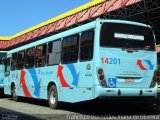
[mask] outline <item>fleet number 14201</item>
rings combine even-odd
[[[101,59],[103,64],[120,64],[121,63],[121,59],[119,58],[107,58],[109,57],[106,58],[102,57]]]

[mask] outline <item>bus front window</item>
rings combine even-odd
[[[127,24],[115,23],[103,23],[101,30],[100,43],[101,47],[105,47],[122,48],[127,48],[139,50],[145,50],[154,51],[155,49],[155,43],[152,31],[149,27],[145,27],[141,26]]]

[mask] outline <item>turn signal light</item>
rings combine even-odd
[[[159,72],[160,71],[156,70],[155,69],[153,79],[151,80],[155,81],[159,81]]]
[[[106,81],[101,81],[101,85],[104,86],[106,86]]]
[[[98,69],[98,74],[102,74],[103,72],[103,70],[102,69]]]
[[[104,75],[100,75],[99,78],[100,80],[104,80]]]
[[[154,76],[159,76],[159,71],[157,70],[154,71]]]
[[[154,88],[156,84],[159,80],[159,71],[157,70],[155,70],[154,73],[151,84],[150,83],[150,88]]]
[[[105,76],[102,68],[97,68],[97,74],[99,81],[100,85],[103,87],[107,87]]]

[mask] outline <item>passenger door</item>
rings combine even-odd
[[[11,57],[7,57],[7,58],[4,62],[5,67],[4,70],[4,76],[5,74],[4,81],[4,93],[7,94],[11,94],[10,87],[11,80],[10,79],[10,65]]]

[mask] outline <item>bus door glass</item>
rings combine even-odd
[[[5,77],[9,76],[10,74],[10,57],[8,58],[4,61],[5,68],[4,70],[5,74]]]

